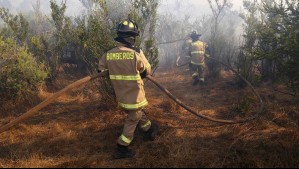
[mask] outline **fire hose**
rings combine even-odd
[[[190,62],[180,65],[177,65],[177,67],[182,67],[190,64],[188,63]]]
[[[215,61],[225,66],[231,70],[248,85],[254,94],[258,99],[260,104],[259,111],[253,116],[245,119],[233,121],[234,120],[222,120],[209,117],[196,113],[197,112],[193,110],[188,106],[183,103],[169,92],[167,89],[162,86],[150,76],[148,77],[147,78],[157,86],[174,101],[186,110],[196,116],[203,119],[214,122],[226,124],[236,124],[245,123],[253,120],[257,118],[263,113],[264,109],[264,105],[263,101],[261,97],[258,93],[254,88],[251,83],[247,80],[235,70],[230,66],[216,59],[211,57],[207,57],[207,58]],[[189,64],[189,62],[179,66],[177,67],[181,67]]]
[[[11,122],[7,124],[0,128],[0,133],[1,133],[22,122],[23,121],[27,120],[27,119],[36,114],[36,112],[40,110],[56,100],[57,98],[78,87],[86,83],[99,77],[103,77],[108,75],[108,73],[107,71],[98,74],[86,77],[75,82],[69,85],[63,89],[56,93],[50,96],[45,100],[41,103],[28,111],[22,115]]]
[[[107,76],[108,72],[106,71],[101,73],[100,73],[90,76],[88,76],[73,83],[56,93],[55,93],[49,97],[41,103],[28,111],[19,117],[9,123],[5,125],[0,128],[0,133],[1,133],[26,120],[32,116],[34,115],[40,110],[56,100],[57,98],[86,83],[97,78]],[[216,119],[199,114],[198,114],[188,106],[186,105],[176,97],[170,93],[167,89],[158,83],[152,76],[148,75],[147,78],[149,80],[153,83],[159,88],[174,101],[189,112],[200,118],[210,121],[219,123],[230,124],[246,123],[259,117],[259,115],[263,112],[264,108],[264,105],[262,100],[260,96],[255,90],[253,86],[244,78],[229,66],[218,61],[220,63],[230,68],[250,87],[257,98],[259,99],[260,103],[260,107],[259,111],[256,115],[246,119],[233,121],[231,120],[224,120]],[[208,58],[210,59],[217,60],[212,58]]]

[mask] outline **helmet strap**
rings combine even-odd
[[[199,36],[194,36],[196,37],[192,37],[192,41],[194,42],[199,40]]]
[[[134,46],[136,39],[135,37],[127,37],[117,36],[119,37],[115,38],[115,41],[119,42],[129,47],[130,47]]]

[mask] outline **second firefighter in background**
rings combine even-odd
[[[199,40],[200,34],[197,34],[196,30],[191,33],[192,42],[189,47],[189,54],[191,57],[191,68],[193,72],[192,77],[193,81],[193,85],[197,85],[197,84],[201,85],[205,85],[205,59],[207,44]]]

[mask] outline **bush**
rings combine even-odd
[[[3,99],[25,99],[36,92],[38,88],[42,86],[44,82],[47,77],[48,73],[45,69],[45,65],[42,63],[38,63],[32,55],[33,54],[29,53],[26,47],[17,47],[16,42],[11,39],[4,40],[4,39],[0,37],[0,54],[1,52],[0,60],[6,61],[6,64],[0,67],[0,97]]]

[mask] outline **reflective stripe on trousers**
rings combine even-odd
[[[141,108],[147,105],[148,105],[148,101],[147,100],[143,100],[145,101],[136,104],[132,104],[120,103],[119,104],[121,107],[127,110],[136,110]]]
[[[131,140],[122,134],[119,139],[120,139],[125,143],[129,145],[132,141],[133,140]]]
[[[200,63],[196,63],[192,61],[191,60],[191,64],[197,65],[200,66],[205,66],[205,62]]]
[[[138,124],[140,124],[140,128],[145,132],[149,130],[151,126],[151,122],[150,121],[145,114],[143,110],[133,110],[125,112],[128,114],[126,119],[125,122],[122,135],[118,138],[118,144],[125,146],[129,146],[133,140],[134,138],[134,133]]]
[[[151,123],[150,119],[148,122],[141,126],[141,128],[145,131],[146,131],[150,128],[152,123]]]
[[[204,54],[206,52],[202,51],[195,51],[191,52],[191,54]]]

